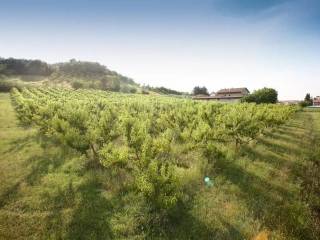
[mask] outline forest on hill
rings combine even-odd
[[[97,62],[79,61],[72,59],[68,62],[64,62],[53,64],[49,64],[40,60],[32,60],[8,58],[9,59],[0,58],[0,78],[2,81],[0,88],[4,90],[9,89],[13,86],[17,87],[32,84],[36,85],[59,86],[76,88],[89,88],[114,91],[131,92],[136,92],[139,85],[131,79],[111,70]]]

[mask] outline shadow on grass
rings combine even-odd
[[[268,139],[266,138],[264,139],[260,138],[257,142],[263,145],[268,149],[277,153],[278,154],[288,154],[292,155],[297,156],[301,155],[303,152],[300,148],[299,146],[294,145],[290,146],[286,143],[282,143],[276,142],[272,139]]]
[[[45,234],[46,239],[64,239],[64,233],[63,229],[65,224],[64,221],[63,211],[67,208],[72,208],[75,203],[75,195],[76,193],[72,185],[72,182],[70,182],[67,191],[64,191],[60,189],[58,190],[58,194],[54,197],[52,197],[48,196],[47,200],[49,205],[51,206],[51,210],[49,214],[46,218],[44,223],[46,227],[45,226],[45,231],[44,236]]]
[[[33,185],[37,183],[41,178],[42,176],[47,175],[49,171],[53,171],[58,168],[65,163],[65,160],[68,159],[68,155],[63,151],[58,150],[58,152],[50,153],[46,151],[43,152],[43,154],[30,157],[27,162],[29,163],[29,167],[32,169],[30,173],[26,176],[25,180],[28,184]]]
[[[287,133],[278,131],[276,132],[268,132],[264,134],[264,138],[275,139],[279,140],[283,142],[289,143],[289,144],[294,146],[296,147],[300,147],[301,145],[301,139],[302,135],[288,132]]]
[[[300,239],[313,239],[310,232],[306,230],[305,223],[301,222],[303,218],[305,209],[298,203],[295,195],[291,192],[285,189],[285,187],[274,185],[238,166],[231,162],[220,160],[216,165],[222,170],[219,174],[224,175],[227,179],[240,188],[242,193],[241,196],[247,204],[247,206],[253,213],[255,218],[261,219],[269,229],[277,229],[281,226],[283,226],[285,231],[289,234]]]
[[[236,160],[218,159],[215,164],[219,170],[218,174],[223,176],[229,181],[238,186],[241,190],[241,197],[245,200],[247,207],[251,210],[255,217],[263,222],[266,227],[270,229],[284,231],[289,236],[299,239],[315,239],[310,227],[309,216],[306,207],[302,202],[299,195],[288,185],[280,179],[279,184],[275,185],[271,180],[265,179],[253,173],[249,172],[243,167],[237,164]],[[253,161],[265,162],[270,164],[275,168],[281,171],[288,169],[289,176],[288,180],[292,181],[298,177],[302,177],[304,166],[300,161],[309,149],[308,128],[301,127],[302,124],[293,123],[283,127],[280,131],[269,132],[265,137],[258,139],[259,148],[255,148],[251,146],[245,146],[241,149],[243,154]],[[299,135],[293,131],[297,128],[304,131]],[[306,119],[304,119],[301,123],[305,123]]]
[[[257,149],[247,146],[243,146],[242,149],[243,154],[245,154],[250,160],[254,162],[255,161],[264,162],[268,164],[271,164],[274,168],[279,169],[284,166],[286,166],[291,170],[289,174],[294,177],[302,177],[303,175],[303,170],[306,166],[296,161],[295,162],[291,162],[287,157],[280,153],[278,153],[274,150],[269,148],[267,148],[263,151],[255,150]]]
[[[168,239],[192,239],[196,240],[198,239],[209,240],[213,239],[226,240],[232,239],[233,240],[244,240],[245,236],[235,227],[226,221],[221,218],[217,217],[221,224],[218,228],[213,226],[209,226],[204,223],[198,219],[190,215],[186,215],[184,221],[186,222],[182,226],[179,236],[174,233],[169,235]],[[177,232],[177,228],[173,229],[171,228],[172,232]]]
[[[252,147],[246,146],[243,148],[248,157],[253,160],[257,159],[271,164],[277,168],[285,166],[290,170],[289,173],[294,177],[303,177],[303,171],[305,167],[301,160],[303,160],[309,153],[310,149],[310,142],[312,141],[308,133],[311,130],[306,127],[299,129],[303,129],[303,133],[298,134],[293,130],[296,128],[291,128],[292,124],[280,127],[283,129],[287,128],[287,130],[276,129],[275,131],[271,132],[267,132],[263,138],[259,138],[258,141],[262,147],[258,150]],[[295,126],[299,126],[303,124],[293,124]]]
[[[77,190],[77,193],[80,194],[80,202],[78,202],[75,212],[73,214],[72,219],[68,227],[68,231],[64,239],[86,239],[90,240],[97,239],[113,239],[112,231],[109,223],[112,211],[112,206],[110,202],[102,196],[99,190],[100,184],[93,179],[88,181]]]
[[[190,209],[182,206],[174,212],[169,221],[165,224],[155,223],[151,223],[147,228],[152,231],[147,234],[146,239],[162,239],[169,240],[174,239],[205,240],[217,239],[222,240],[244,240],[245,236],[235,227],[226,221],[217,213],[215,215],[215,221],[220,223],[218,225],[212,224],[208,224],[191,214]],[[156,231],[151,230],[152,229]]]
[[[114,239],[109,223],[112,212],[112,205],[106,198],[102,197],[100,191],[98,191],[100,185],[93,179],[86,181],[80,186],[76,190],[70,181],[68,189],[58,191],[55,197],[50,196],[46,197],[51,210],[44,223],[45,225],[44,239],[65,239],[69,240],[80,239],[86,239],[90,240],[101,239]],[[68,211],[69,208],[71,216],[68,216],[68,220],[64,219],[64,211]]]
[[[281,139],[281,136],[285,136],[286,140],[292,141],[296,141],[294,142],[299,143],[300,138],[305,134],[306,129],[300,132],[297,132],[290,128],[290,129],[287,130],[279,129],[275,132],[272,134],[275,134],[271,137],[275,137],[280,136]]]
[[[26,183],[30,185],[34,185],[44,176],[50,171],[52,171],[56,169],[62,165],[68,157],[67,153],[65,151],[58,149],[53,149],[49,147],[44,149],[43,149],[41,153],[36,155],[33,155],[25,160],[22,164],[22,168],[28,169],[28,173],[23,176],[13,185],[4,192],[0,194],[0,208],[4,207],[8,202],[14,200],[17,194],[22,183]],[[17,140],[11,142],[12,146],[6,153],[8,154],[17,152],[22,150],[28,146],[28,144],[34,142],[37,136],[31,135],[24,138]]]
[[[4,192],[0,194],[0,209],[4,207],[10,199],[14,197],[18,191],[21,183],[22,182],[24,181],[19,181],[13,185],[5,191]]]
[[[31,168],[30,172],[16,183],[4,192],[5,193],[0,194],[0,208],[4,207],[8,201],[12,201],[16,196],[19,190],[20,185],[23,183],[28,183],[29,185],[33,185],[41,179],[45,175],[50,171],[48,169],[53,170],[57,168],[63,164],[65,156],[62,157],[61,153],[55,154],[43,152],[45,154],[33,156],[26,161],[25,168]]]
[[[27,147],[30,144],[35,142],[36,139],[37,141],[37,136],[33,134],[32,135],[28,135],[22,138],[19,138],[15,140],[10,142],[10,146],[11,146],[8,150],[3,153],[5,154],[11,154],[16,153]]]

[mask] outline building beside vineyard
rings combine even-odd
[[[320,106],[320,96],[318,96],[314,98],[313,101],[313,106]]]
[[[193,99],[198,100],[208,100],[224,102],[238,102],[242,99],[241,98],[249,94],[250,93],[248,89],[246,88],[230,88],[226,89],[222,89],[216,92],[217,93],[212,93],[208,96],[200,95],[202,96],[194,96]]]

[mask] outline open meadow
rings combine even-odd
[[[319,239],[320,217],[319,187],[320,153],[320,111],[308,111],[285,106],[245,104],[212,104],[168,97],[129,95],[90,90],[65,90],[44,88],[19,91],[15,90],[10,94],[0,94],[0,239],[182,239],[215,239],[228,240],[255,239],[259,240],[270,239],[285,240],[289,239],[314,240]]]

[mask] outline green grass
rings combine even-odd
[[[61,148],[43,140],[33,128],[26,129],[18,125],[8,94],[0,94],[0,239],[151,239],[141,234],[143,230],[139,229],[138,223],[144,206],[139,205],[139,197],[120,187],[121,179],[117,181],[104,169],[88,170],[85,165],[85,159],[76,153]],[[257,141],[235,153],[233,149],[226,148],[223,156],[215,160],[214,166],[209,176],[215,181],[212,188],[203,187],[201,178],[198,183],[200,190],[196,195],[192,209],[187,210],[170,226],[158,226],[162,231],[159,239],[253,239],[261,232],[267,232],[269,239],[317,239],[315,220],[309,207],[303,197],[304,183],[307,179],[306,173],[314,156],[314,148],[320,144],[320,112],[305,111],[297,113],[293,119],[279,129],[268,132]]]

